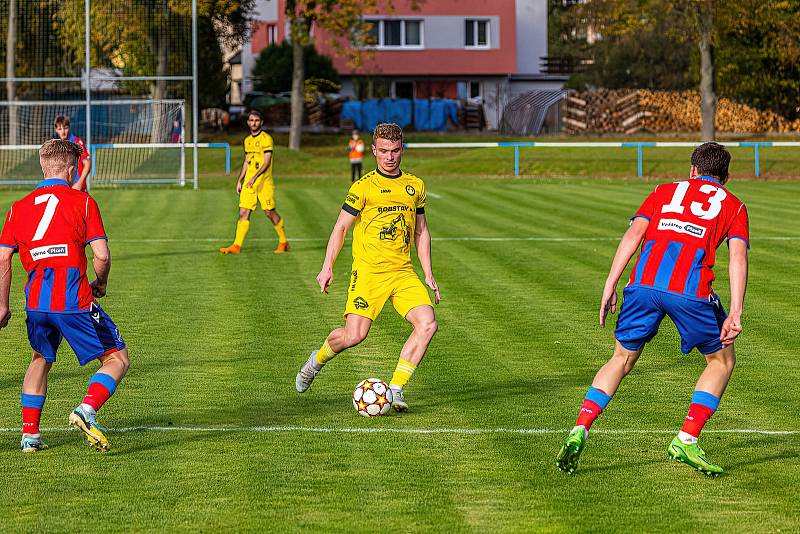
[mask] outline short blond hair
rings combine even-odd
[[[45,177],[54,177],[58,176],[70,166],[77,167],[77,163],[83,152],[82,147],[75,143],[58,139],[53,139],[44,143],[39,150],[40,164]]]
[[[376,139],[385,139],[391,141],[403,141],[403,133],[401,128],[399,125],[392,123],[380,123],[375,128],[373,132],[373,144]]]

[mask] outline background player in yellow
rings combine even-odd
[[[313,352],[296,376],[296,389],[300,392],[306,391],[322,367],[338,353],[360,343],[366,338],[372,324],[388,299],[397,312],[413,325],[413,331],[404,346],[390,384],[394,394],[393,409],[407,411],[403,388],[422,359],[438,327],[428,292],[412,268],[410,254],[412,239],[425,277],[425,283],[434,291],[436,304],[440,301],[440,292],[432,272],[431,259],[431,239],[425,215],[425,187],[422,179],[400,170],[403,147],[402,130],[395,124],[378,124],[373,133],[372,151],[377,161],[377,168],[352,184],[329,240],[323,267],[317,278],[321,291],[326,293],[333,280],[333,267],[350,226],[354,223],[352,252],[353,262],[346,306],[344,311],[345,325],[332,331],[319,350]]]
[[[251,133],[244,140],[245,158],[237,182],[236,189],[240,196],[239,207],[239,219],[237,223],[235,239],[232,245],[219,249],[222,254],[240,253],[241,249],[250,226],[250,217],[259,202],[267,217],[271,220],[279,239],[279,244],[274,253],[283,253],[289,251],[289,245],[286,237],[283,220],[275,209],[274,186],[272,168],[273,141],[270,135],[262,130],[263,120],[261,114],[257,111],[250,111],[247,123]]]

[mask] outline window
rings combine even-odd
[[[415,98],[415,87],[413,81],[394,81],[394,98],[411,99]]]
[[[274,25],[269,25],[267,28],[267,43],[269,44],[273,44],[277,42],[277,31],[276,25],[272,24]]]
[[[421,20],[383,19],[368,19],[364,21],[368,27],[369,42],[379,48],[421,48],[424,46],[423,41],[423,24]]]
[[[489,21],[485,20],[467,19],[465,23],[465,47],[478,47],[489,48]]]
[[[458,98],[463,100],[470,99],[481,98],[481,83],[477,81],[459,81],[457,85],[457,90]]]

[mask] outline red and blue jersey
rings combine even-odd
[[[28,273],[28,280],[25,286],[26,310],[53,313],[79,313],[89,310],[94,300],[86,274],[87,266],[85,247],[90,242],[99,239],[107,239],[97,203],[88,194],[71,188],[67,182],[59,179],[46,179],[38,184],[37,188],[28,195],[14,203],[7,214],[0,238],[0,246],[18,250],[23,267]]]
[[[632,218],[641,217],[649,221],[638,258],[631,272],[629,286],[643,286],[679,294],[686,297],[707,300],[713,293],[712,287],[716,250],[723,240],[742,239],[749,246],[749,226],[747,210],[741,201],[710,176],[701,176],[694,179],[659,185],[647,198]]]
[[[78,144],[83,150],[78,162],[77,175],[76,180],[80,178],[82,174],[83,170],[85,166],[85,161],[89,160],[90,156],[86,146],[84,142],[78,137],[71,133],[68,141]],[[86,192],[86,182],[83,183],[82,190]]]

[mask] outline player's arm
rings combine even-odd
[[[237,179],[237,183],[236,187],[237,193],[241,193],[244,177],[245,177],[248,165],[248,156],[245,151],[242,167],[239,175]]]
[[[12,257],[15,249],[5,246],[0,248],[0,329],[8,325],[11,317],[10,306],[9,302],[12,274],[11,270],[12,266]]]
[[[357,216],[343,209],[342,209],[331,233],[327,247],[325,259],[321,270],[316,279],[322,292],[326,293],[333,280],[333,267],[343,245],[347,233]]]
[[[92,165],[91,159],[87,157],[83,161],[84,166],[81,174],[73,185],[72,187],[73,189],[82,190],[86,181],[86,179],[91,171]]]
[[[628,263],[639,247],[649,224],[649,220],[643,217],[635,217],[632,221],[630,226],[623,236],[618,247],[609,272],[604,288],[600,307],[599,322],[601,326],[605,326],[605,322],[609,311],[615,314],[617,299],[616,290],[618,282]]]
[[[264,152],[264,163],[259,169],[253,177],[247,183],[248,187],[253,187],[257,179],[262,175],[269,169],[271,163],[272,155],[272,151]]]
[[[730,239],[728,243],[730,256],[729,271],[731,298],[729,314],[722,326],[720,339],[724,347],[730,345],[742,331],[741,319],[748,275],[748,254],[747,243],[742,239]]]
[[[432,272],[431,249],[431,236],[424,212],[416,214],[415,241],[415,245],[417,253],[425,278],[425,283],[435,292],[435,303],[438,304],[441,300],[439,288]]]
[[[97,298],[101,298],[106,295],[108,278],[111,267],[111,256],[109,247],[106,239],[96,239],[90,242],[93,253],[93,265],[96,275],[96,279],[90,284],[93,294]]]

